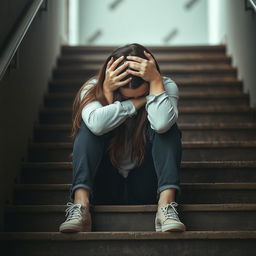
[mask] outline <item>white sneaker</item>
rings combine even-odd
[[[92,221],[91,220],[91,215],[89,210],[90,209],[85,207],[80,204],[74,204],[70,202],[67,203],[68,208],[64,211],[67,211],[65,216],[69,215],[68,216],[65,222],[64,222],[60,225],[59,230],[61,232],[91,232]]]
[[[155,221],[155,228],[156,232],[175,231],[185,231],[186,229],[185,225],[181,222],[178,216],[178,213],[175,207],[179,206],[178,205],[176,202],[172,202],[169,204],[167,204],[159,208],[156,214]]]

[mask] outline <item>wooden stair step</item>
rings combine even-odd
[[[256,230],[256,224],[254,220],[256,210],[256,204],[198,204],[194,205],[179,205],[179,217],[186,226],[186,231],[214,231],[221,230],[225,231],[232,230]],[[92,232],[127,231],[155,231],[154,220],[157,209],[157,205],[133,205],[129,206],[117,205],[91,205],[92,227]],[[58,231],[59,225],[66,220],[65,210],[68,206],[60,205],[24,205],[20,206],[14,205],[8,205],[5,212],[6,216],[5,231],[20,232],[51,232]]]
[[[250,122],[256,120],[255,110],[247,106],[205,106],[204,108],[195,106],[191,107],[179,107],[179,122],[185,122],[194,123],[201,122],[199,123],[206,122],[225,122],[230,123],[230,122],[234,123],[239,122]],[[72,111],[71,107],[69,108],[51,108],[41,107],[39,111],[39,122],[44,124],[48,123],[56,123],[60,124],[71,123],[71,118]]]
[[[181,183],[182,192],[179,200],[185,204],[195,204],[202,203],[206,204],[211,203],[256,203],[256,183],[250,183],[248,182],[244,183],[238,182],[240,183]],[[15,184],[14,189],[15,193],[14,198],[14,204],[44,204],[65,204],[69,200],[68,197],[71,186],[71,184]]]
[[[15,256],[46,255],[50,256],[57,255],[65,255],[70,254],[79,256],[85,255],[85,251],[87,256],[94,255],[132,255],[136,256],[147,255],[152,255],[156,256],[169,255],[171,250],[172,254],[181,255],[195,255],[199,256],[208,254],[209,256],[218,255],[223,255],[224,251],[226,256],[251,255],[255,252],[255,247],[256,231],[187,231],[182,233],[164,232],[81,232],[73,234],[63,234],[59,232],[4,232],[0,233],[1,243],[1,248],[8,251],[9,254]]]
[[[237,72],[236,68],[230,66],[226,68],[221,68],[219,69],[215,67],[209,68],[210,69],[202,68],[196,68],[198,69],[191,67],[174,67],[163,69],[161,69],[163,75],[169,76],[174,78],[174,80],[179,77],[181,78],[186,77],[192,78],[190,77],[199,78],[205,76],[209,77],[210,76],[214,76],[215,78],[226,77],[232,78],[236,78],[237,74]],[[85,79],[92,75],[90,74],[94,74],[98,71],[99,67],[91,68],[90,69],[86,68],[70,68],[66,67],[58,68],[60,67],[55,67],[52,71],[52,76],[54,79],[79,77]]]
[[[255,160],[255,155],[256,141],[191,141],[182,141],[182,146],[183,150],[182,154],[182,161],[219,160]],[[40,161],[44,161],[48,162],[55,161],[71,161],[70,155],[72,151],[72,143],[63,143],[57,142],[55,143],[29,143],[28,154],[27,161],[33,161],[31,162]]]
[[[256,177],[255,173],[256,165],[256,161],[204,161],[206,162],[186,161],[187,162],[182,161],[180,166],[181,170],[181,182],[204,182],[208,183],[213,182],[256,182]],[[20,183],[27,183],[29,184],[34,183],[38,184],[42,183],[61,184],[69,183],[72,179],[72,162],[23,162],[21,166],[22,168],[22,174],[20,178]]]
[[[204,107],[216,105],[223,106],[221,107],[234,105],[237,106],[249,106],[249,95],[241,93],[234,93],[230,92],[227,94],[221,94],[213,93],[215,94],[205,93],[200,93],[180,93],[179,98],[179,107],[184,107],[197,106]],[[70,94],[72,93],[47,93],[44,98],[44,107],[71,107],[73,104],[76,94],[76,93]]]
[[[180,93],[187,92],[197,93],[204,92],[208,92],[209,94],[220,93],[225,93],[227,94],[231,92],[233,93],[237,92],[238,93],[242,93],[242,82],[237,80],[237,81],[212,81],[204,81],[200,80],[196,81],[181,80],[179,81],[175,81],[179,88]],[[86,81],[77,79],[71,80],[72,79],[64,80],[59,79],[57,80],[53,80],[49,81],[49,92],[52,93],[76,93],[79,89],[84,83]]]
[[[151,46],[147,46],[148,49],[153,52],[158,53],[168,53],[172,54],[179,53],[208,53],[206,54],[213,53],[213,54],[220,53],[225,54],[226,49],[226,45],[203,45],[201,46]],[[103,53],[107,54],[112,52],[112,51],[118,47],[119,46],[70,46],[66,45],[61,47],[61,55],[63,56],[66,54],[93,54],[97,56],[99,54]]]
[[[182,140],[189,141],[206,140],[204,141],[221,140],[256,140],[256,123],[250,122],[245,123],[214,123],[216,124],[200,123],[191,124],[177,123],[182,132]],[[34,124],[33,142],[71,142],[72,140],[70,136],[71,130],[71,125],[59,124]]]
[[[231,58],[230,56],[226,56],[222,54],[214,54],[216,55],[210,54],[206,54],[186,53],[187,54],[182,53],[168,54],[163,55],[158,53],[154,55],[160,65],[166,63],[170,64],[171,63],[193,64],[196,63],[214,63],[227,64],[231,64]],[[92,54],[80,56],[75,54],[76,55],[60,56],[57,60],[57,64],[58,66],[67,65],[86,64],[88,63],[93,64],[100,64],[104,63],[104,62],[108,56],[106,54],[90,55]]]
[[[210,72],[208,73],[217,72],[236,72],[236,68],[231,66],[230,64],[203,63],[203,64],[198,63],[198,64],[195,63],[192,65],[181,64],[177,63],[173,64],[167,63],[168,64],[164,64],[160,65],[160,70],[163,72],[167,72],[171,69],[174,73],[177,72],[192,72],[190,73],[199,72]],[[100,68],[102,64],[87,64],[58,66],[54,66],[53,73],[62,73],[67,72],[71,73],[90,72],[97,72]]]

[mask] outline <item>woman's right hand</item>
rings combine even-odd
[[[127,71],[120,74],[118,74],[130,64],[126,63],[125,63],[116,69],[115,69],[119,63],[123,60],[124,56],[122,56],[113,62],[113,56],[110,60],[107,65],[105,75],[105,79],[103,85],[103,87],[104,93],[108,94],[112,94],[115,90],[131,81],[131,78],[129,78],[123,81],[119,81],[128,75],[129,74]]]

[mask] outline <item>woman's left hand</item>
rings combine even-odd
[[[130,74],[141,77],[141,78],[150,83],[153,81],[159,80],[160,79],[161,81],[161,75],[157,69],[155,63],[155,61],[151,55],[145,51],[144,50],[144,55],[146,56],[148,60],[135,56],[126,56],[128,64],[129,62],[129,67],[137,71],[135,71],[128,69],[127,70]]]

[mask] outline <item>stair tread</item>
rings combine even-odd
[[[252,203],[253,204],[243,203],[231,203],[227,204],[180,204],[178,208],[182,211],[218,211],[216,212],[223,211],[256,211],[256,204]],[[91,209],[95,212],[112,212],[116,213],[121,212],[151,212],[155,213],[157,209],[157,205],[95,205],[91,205]],[[6,209],[8,213],[13,212],[23,212],[21,213],[28,212],[62,212],[66,209],[66,205],[6,205]]]
[[[237,141],[233,140],[227,141],[218,141],[215,140],[211,141],[182,141],[182,144],[183,148],[198,148],[202,147],[207,148],[215,148],[222,147],[220,148],[231,147],[256,147],[256,140],[244,141]],[[30,142],[29,145],[30,148],[72,148],[72,143],[70,142]]]
[[[197,231],[173,232],[167,232],[138,231],[134,232],[80,232],[72,234],[63,234],[59,232],[0,232],[0,240],[42,240],[59,241],[63,240],[65,241],[94,240],[142,240],[140,239],[147,240],[162,239],[166,240],[173,239],[256,239],[256,231]]]
[[[232,88],[233,85],[242,85],[242,82],[238,80],[233,78],[231,79],[225,80],[218,78],[217,80],[212,78],[206,79],[208,80],[202,79],[197,79],[193,78],[189,79],[182,78],[179,78],[175,79],[176,84],[181,86],[185,85],[192,86],[201,84],[210,85],[219,84],[228,85]],[[81,84],[81,87],[84,82],[80,79],[76,79],[73,78],[69,79],[53,79],[48,82],[57,86],[60,86],[64,84]]]
[[[252,190],[256,189],[256,182],[219,182],[217,183],[180,183],[181,187],[184,189],[225,189],[223,190],[232,189],[238,190],[241,189],[248,190]],[[15,184],[14,187],[15,190],[69,190],[71,186],[71,184]]]
[[[182,61],[186,62],[191,61],[199,61],[197,60],[204,61],[226,61],[230,62],[232,57],[221,54],[216,53],[214,55],[210,53],[204,53],[203,55],[199,53],[186,53],[184,57],[184,53],[173,53],[163,55],[156,53],[157,59],[160,63],[164,61],[167,62],[178,61]],[[96,62],[94,61],[103,62],[106,58],[107,57],[103,54],[91,55],[81,55],[73,54],[75,55],[69,54],[71,55],[64,55],[59,57],[57,61],[77,61]]]
[[[182,113],[211,113],[215,114],[220,113],[248,113],[254,111],[250,106],[206,106],[203,108],[195,106],[191,107],[187,107],[181,106],[179,108],[179,112]],[[61,113],[65,112],[67,113],[71,113],[72,110],[71,107],[67,108],[68,107],[41,107],[40,111],[42,112],[49,113]]]
[[[229,99],[236,98],[234,99],[243,98],[248,98],[249,96],[249,94],[240,92],[235,92],[219,93],[217,92],[213,94],[208,92],[199,92],[201,93],[193,92],[185,93],[181,92],[180,94],[179,92],[179,97],[185,99],[197,98],[200,99],[208,98],[217,99]],[[72,99],[75,97],[76,93],[49,93],[45,95],[45,99]]]
[[[226,47],[225,45],[193,45],[185,46],[187,45],[181,46],[157,46],[152,45],[147,47],[152,51],[164,51],[168,50],[172,53],[176,51],[183,51],[181,52],[189,51],[193,51],[197,50],[210,52],[213,51],[213,52],[218,51],[225,51]],[[68,50],[77,51],[86,50],[90,52],[94,50],[98,52],[103,51],[111,51],[119,46],[115,45],[104,46],[82,45],[76,46],[66,45],[62,45],[60,50]]]
[[[242,123],[178,123],[179,128],[184,129],[196,129],[194,130],[203,129],[255,129],[256,127],[256,122],[246,122]],[[44,130],[70,130],[72,126],[71,124],[36,124],[33,126],[37,129]]]
[[[225,73],[234,73],[238,70],[236,68],[229,65],[224,65],[220,64],[219,66],[215,64],[209,65],[201,65],[197,64],[197,65],[190,66],[186,65],[176,65],[162,66],[161,69],[162,72],[168,72],[173,73],[177,72],[182,73],[211,73],[209,72],[214,73],[220,72]],[[68,74],[66,73],[79,72],[84,73],[99,70],[100,66],[98,65],[75,65],[77,66],[72,65],[72,66],[60,66],[53,68],[53,73],[58,72]]]
[[[248,160],[243,161],[239,161],[233,160],[235,161],[182,161],[181,164],[181,168],[189,168],[187,167],[194,168],[217,168],[215,167],[221,168],[225,167],[238,168],[244,167],[255,168],[256,166],[256,161],[246,161]],[[72,166],[72,162],[23,162],[22,165],[23,167],[28,168],[42,167],[47,168],[71,168]]]

